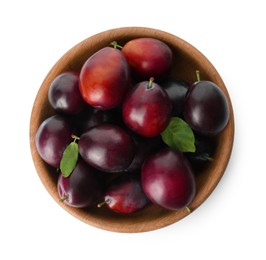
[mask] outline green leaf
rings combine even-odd
[[[193,131],[185,121],[178,117],[172,117],[170,122],[166,129],[161,133],[161,135],[163,140],[168,146],[181,152],[195,152],[196,148],[195,147],[195,139]]]
[[[78,158],[78,144],[74,141],[67,146],[63,154],[62,158],[60,162],[60,169],[64,177],[69,177],[73,170],[75,169]]]

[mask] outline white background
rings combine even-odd
[[[0,173],[0,259],[117,259],[244,259],[266,259],[265,241],[266,225],[265,200],[266,196],[265,145],[266,65],[266,29],[265,1],[260,0],[246,1],[188,1],[146,1],[142,0],[126,1],[56,1],[11,0],[0,2],[0,107],[1,166]],[[137,234],[123,234],[105,231],[89,226],[69,215],[52,199],[43,186],[34,168],[30,153],[29,142],[29,123],[32,104],[43,79],[53,65],[68,49],[93,34],[113,28],[126,26],[144,26],[164,30],[185,39],[206,55],[219,72],[228,88],[234,107],[236,129],[233,153],[228,167],[223,178],[208,200],[190,216],[168,227],[155,231]]]

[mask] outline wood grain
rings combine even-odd
[[[35,141],[35,136],[38,128],[43,120],[54,113],[49,105],[47,96],[49,87],[53,79],[59,74],[68,70],[79,70],[86,59],[100,49],[108,45],[115,40],[122,44],[132,39],[139,37],[153,37],[161,40],[168,44],[174,52],[175,59],[171,74],[178,78],[191,82],[195,81],[195,71],[200,69],[201,78],[215,82],[224,92],[228,100],[230,108],[230,119],[228,125],[218,137],[218,146],[213,161],[206,170],[196,177],[197,189],[197,195],[189,207],[194,211],[210,196],[222,177],[229,161],[233,145],[234,135],[234,119],[233,110],[229,94],[222,79],[214,67],[206,57],[190,44],[176,36],[159,30],[149,28],[137,27],[127,27],[114,29],[100,33],[86,39],[69,50],[66,54],[62,56],[49,72],[43,82],[37,94],[32,110],[30,124],[30,144],[32,156],[36,170],[43,184],[52,197],[57,201],[59,205],[72,215],[90,225],[106,230],[118,232],[142,232],[149,231],[161,228],[176,222],[190,214],[186,209],[175,211],[169,211],[153,205],[149,205],[143,210],[131,215],[126,216],[117,214],[110,211],[104,207],[101,208],[93,207],[89,209],[80,209],[72,208],[59,201],[56,186],[56,181],[57,175],[54,169],[43,162],[36,150]]]

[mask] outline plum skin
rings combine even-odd
[[[168,79],[164,81],[161,85],[168,95],[170,100],[171,100],[172,106],[172,116],[176,116],[180,117],[182,116],[184,103],[185,97],[188,90],[189,85],[185,81],[179,80],[172,78],[168,78]]]
[[[169,46],[160,40],[153,38],[142,37],[144,38],[137,38],[127,42],[122,49],[122,52],[125,56],[134,75],[138,77],[143,80],[148,80],[151,76],[158,80],[164,77],[168,72],[172,64],[173,59],[173,55],[172,51]]]
[[[57,188],[60,199],[66,204],[73,207],[80,208],[88,207],[95,203],[98,198],[102,195],[104,188],[104,182],[101,173],[86,164],[83,160],[79,160],[75,168],[69,177],[65,177],[60,173],[57,184]]]
[[[176,151],[170,148],[165,148],[150,157],[143,163],[141,174],[141,181],[144,192],[153,203],[170,210],[178,210],[183,208],[190,204],[194,197],[196,192],[196,188],[195,179],[191,168],[188,162],[182,153]]]
[[[97,52],[88,59],[84,64],[81,69],[80,76],[80,83],[79,87],[81,95],[86,102],[92,106],[98,109],[104,110],[108,110],[116,107],[120,105],[126,93],[130,87],[131,83],[130,70],[127,62],[124,56],[121,51],[110,47],[105,47]]]
[[[138,83],[130,90],[125,99],[122,108],[122,114],[125,125],[131,130],[136,133],[142,136],[147,137],[154,137],[159,135],[167,126],[170,120],[171,113],[172,109],[172,105],[170,100],[167,94],[164,89],[160,87],[157,83],[153,82],[151,88],[148,87],[150,83],[149,81],[143,81]]]
[[[87,163],[99,170],[106,172],[118,172],[123,171],[127,169],[131,163],[134,157],[135,153],[135,144],[133,140],[129,134],[122,128],[116,125],[106,123],[94,127],[90,129],[86,132],[81,135],[78,145],[79,147],[79,152],[81,156],[85,161]]]
[[[50,86],[48,93],[48,99],[50,104],[56,112],[71,115],[75,115],[79,113],[85,109],[88,105],[83,99],[80,93],[79,88],[79,73],[74,71],[68,71],[58,75],[53,81]]]
[[[138,175],[134,174],[123,173],[123,174],[113,180],[110,184],[107,189],[104,193],[104,199],[105,203],[109,209],[118,213],[125,214],[129,214],[138,211],[146,206],[149,202],[148,198],[143,191]]]
[[[184,109],[183,113],[185,120],[190,126],[192,129],[201,134],[209,136],[213,136],[219,134],[226,126],[229,120],[230,113],[229,106],[228,102],[225,95],[221,89],[214,83],[210,81],[199,81],[192,85],[189,89],[186,96],[184,104]]]
[[[72,132],[72,128],[69,120],[64,117],[60,115],[54,115],[44,120],[38,129],[35,138],[37,151],[43,160],[50,165],[56,168],[60,167],[60,161],[62,157],[64,151],[67,146],[72,140],[71,136]]]

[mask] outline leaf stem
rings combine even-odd
[[[77,139],[78,141],[80,138],[74,134],[71,134],[71,136],[74,140],[75,143]]]

